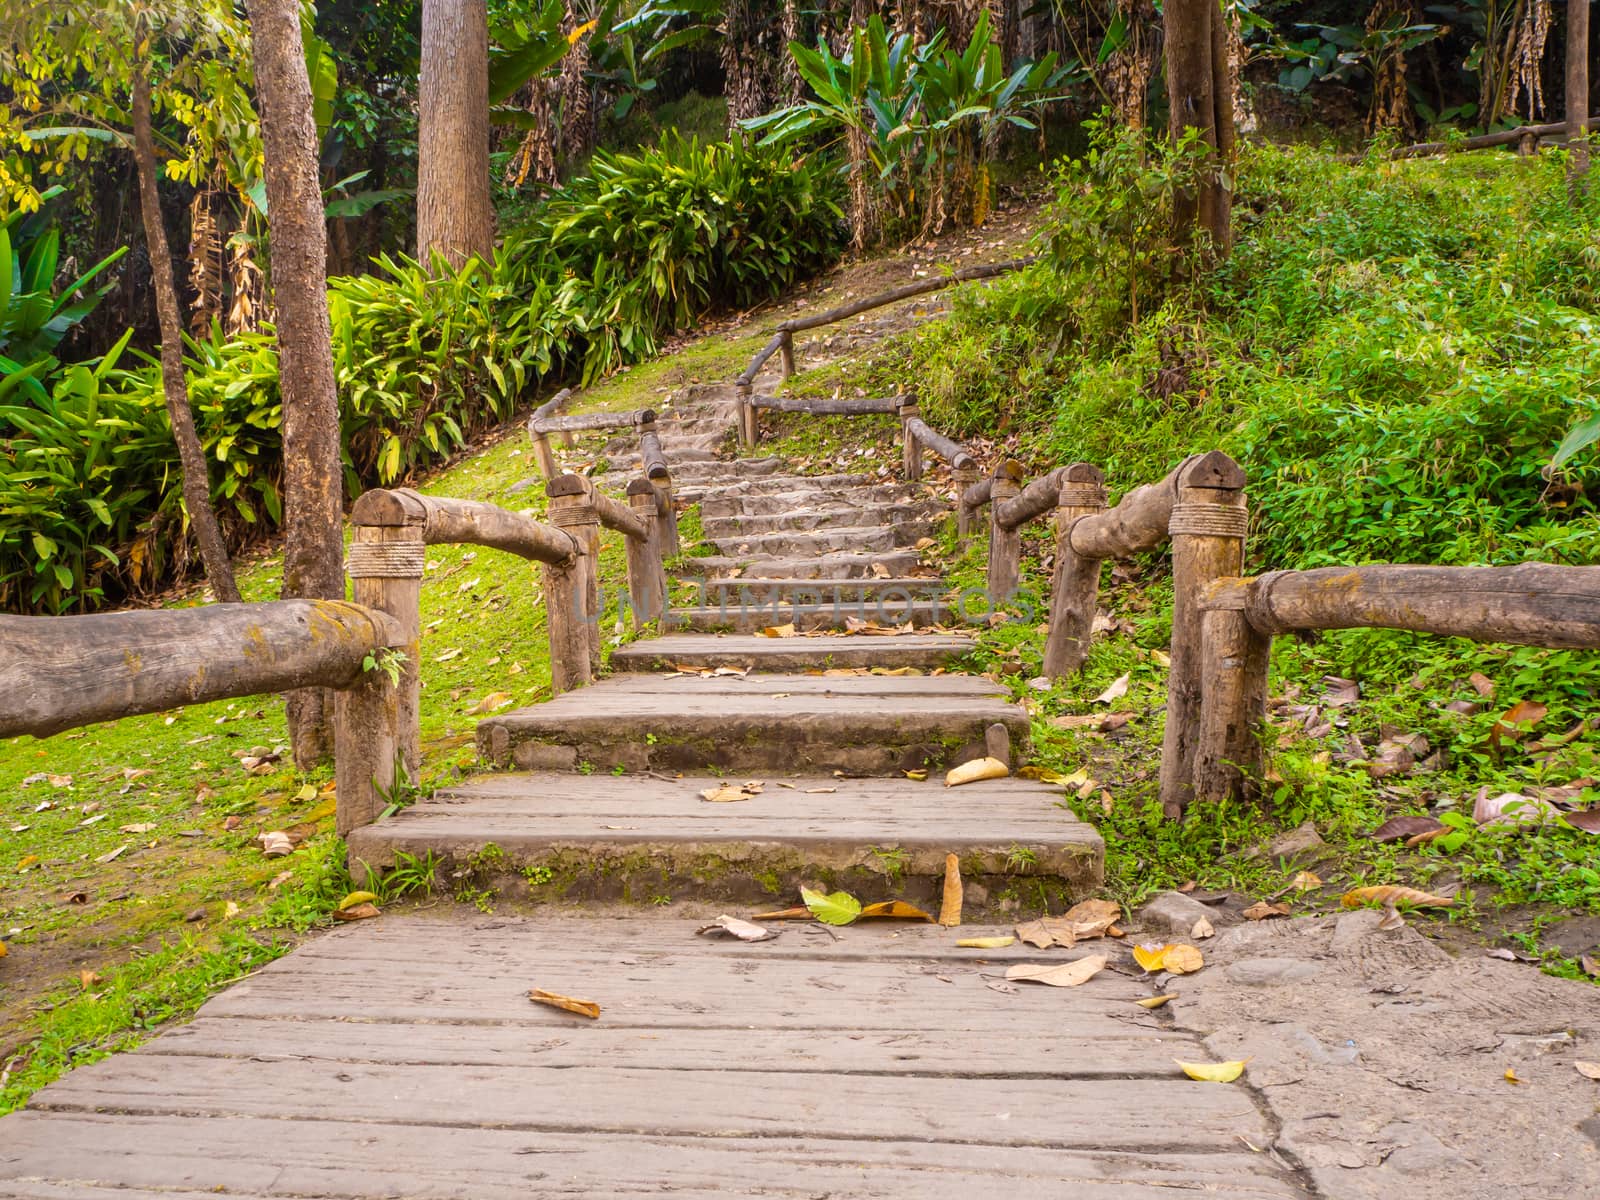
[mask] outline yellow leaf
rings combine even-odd
[[[1035,766],[1028,766],[1020,769],[1017,773],[1018,777],[1031,779],[1062,787],[1080,787],[1090,781],[1087,769],[1082,769],[1068,775],[1047,768]]]
[[[597,19],[593,19],[575,28],[567,35],[568,46],[572,46],[595,28],[598,23]]]
[[[1173,974],[1187,974],[1201,969],[1204,965],[1203,955],[1196,947],[1185,944],[1174,944],[1166,947],[1163,962],[1164,969]]]
[[[39,856],[34,854],[29,854],[20,859],[17,864],[18,870],[22,870],[39,862]]]
[[[380,910],[370,902],[356,903],[348,908],[342,908],[335,911],[333,915],[339,920],[350,922],[375,918],[381,915]]]
[[[1133,946],[1132,953],[1135,960],[1146,972],[1153,973],[1161,968],[1164,958],[1166,949],[1166,945],[1141,944]]]
[[[762,636],[769,638],[787,638],[796,636],[796,627],[792,622],[781,625],[765,627],[761,630]]]
[[[1020,963],[1008,968],[1005,977],[1008,981],[1028,981],[1041,983],[1056,987],[1072,987],[1081,985],[1105,967],[1107,960],[1105,955],[1095,955],[1062,964],[1040,964]]]
[[[1175,994],[1168,993],[1136,1000],[1136,1004],[1147,1009],[1154,1009],[1162,1007],[1175,998]]]
[[[592,1019],[598,1019],[601,1011],[600,1006],[595,1002],[576,999],[539,989],[531,989],[529,993],[530,1000]]]
[[[8,955],[8,950],[4,942],[0,942],[0,958],[4,958]]]
[[[905,777],[918,782],[925,781],[928,777],[928,771],[924,769],[904,770]]]
[[[892,900],[866,905],[861,910],[858,919],[873,918],[911,919],[933,922],[932,915],[904,901]]]
[[[969,761],[951,769],[947,774],[945,782],[946,787],[958,786],[974,782],[1008,777],[1010,773],[1008,767],[996,758],[983,758]]]
[[[1514,1068],[1509,1068],[1504,1072],[1504,1077],[1506,1081],[1514,1085],[1524,1083],[1515,1073]]]
[[[485,696],[468,711],[475,713],[489,713],[514,702],[514,697],[509,693],[502,691],[494,691]]]
[[[1577,1071],[1588,1079],[1600,1081],[1600,1063],[1579,1060],[1574,1062],[1574,1066]],[[0,943],[0,957],[4,952],[4,946]]]
[[[339,903],[337,907],[342,911],[362,903],[375,902],[378,898],[375,893],[368,891],[355,891],[345,896]]]
[[[971,938],[958,940],[956,944],[958,948],[969,948],[990,950],[1005,948],[1015,944],[1016,938],[1011,935]]]
[[[1225,1083],[1237,1080],[1241,1075],[1250,1059],[1211,1064],[1190,1063],[1174,1060],[1189,1078],[1200,1081]]]
[[[1357,907],[1367,903],[1375,903],[1386,906],[1447,907],[1453,905],[1453,897],[1441,897],[1414,888],[1392,885],[1380,885],[1357,888],[1345,893],[1341,899],[1342,906],[1349,908]]]
[[[1323,886],[1323,881],[1313,873],[1308,871],[1299,871],[1291,881],[1291,886],[1297,890],[1305,891]]]

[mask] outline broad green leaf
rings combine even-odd
[[[862,907],[859,901],[847,893],[842,891],[826,894],[802,888],[801,897],[808,910],[820,921],[828,925],[842,926],[851,924],[861,915]]]

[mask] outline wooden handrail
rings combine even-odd
[[[555,433],[596,431],[643,426],[655,423],[656,415],[653,410],[642,408],[623,412],[594,412],[542,418],[536,415],[529,420],[528,428],[534,435]]]
[[[904,420],[905,432],[920,444],[938,455],[954,469],[969,469],[976,466],[976,460],[963,446],[933,429],[921,418],[913,416]]]
[[[534,409],[530,420],[544,420],[552,417],[559,412],[573,394],[572,389],[568,388],[563,388],[551,398]]]
[[[904,397],[837,399],[798,397],[781,397],[772,395],[758,394],[750,397],[752,407],[774,411],[807,413],[817,415],[851,416],[885,414],[892,415],[898,413],[904,402]]]
[[[652,424],[641,429],[640,442],[641,462],[646,478],[653,480],[670,479],[670,469],[657,432]]]
[[[246,604],[219,604],[187,609],[136,611],[57,617],[0,616],[0,738],[26,734],[43,737],[82,725],[228,698],[281,692],[307,687],[347,687],[361,676],[363,659],[381,648],[400,645],[398,627],[383,613],[346,602],[302,599]]]
[[[635,540],[646,540],[649,535],[649,528],[632,507],[620,503],[599,490],[590,478],[578,476],[586,488],[591,503],[594,507],[601,525]]]
[[[564,531],[491,504],[424,495],[410,489],[374,490],[363,493],[352,507],[350,521],[357,526],[418,526],[425,544],[475,544],[497,549],[534,561],[565,565],[580,550],[572,537]]]
[[[1467,137],[1453,143],[1443,141],[1420,143],[1395,148],[1390,153],[1391,160],[1421,157],[1457,150],[1465,151],[1519,143],[1525,140],[1566,134],[1568,127],[1566,122],[1523,125],[1517,128]],[[1600,115],[1590,116],[1584,126],[1588,130],[1600,129]]]
[[[786,339],[785,331],[780,331],[772,336],[751,360],[744,371],[737,377],[736,382],[741,387],[748,388],[753,385],[754,380],[763,365],[776,353],[781,349]]]
[[[1068,468],[1062,467],[1036,479],[1021,490],[1016,497],[998,506],[994,515],[996,521],[1007,530],[1015,529],[1054,509],[1057,505],[1061,481]]]
[[[780,333],[801,332],[840,321],[875,308],[899,302],[961,283],[994,277],[1020,269],[1039,261],[1036,255],[991,264],[982,264],[960,269],[948,275],[938,276],[908,284],[810,316],[787,320],[776,326]]]

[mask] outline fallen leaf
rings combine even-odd
[[[929,772],[925,769],[913,769],[903,771],[904,776],[910,780],[920,782],[927,780]]]
[[[1215,930],[1210,921],[1205,917],[1200,917],[1195,923],[1189,935],[1196,940],[1202,940],[1214,936]]]
[[[1280,903],[1270,903],[1264,900],[1257,902],[1244,910],[1242,915],[1248,920],[1255,921],[1270,919],[1276,917],[1288,917],[1291,911],[1288,905]]]
[[[0,959],[5,958],[9,952],[5,943],[0,941]]]
[[[506,706],[514,702],[514,697],[509,693],[501,691],[496,691],[488,694],[471,707],[469,712],[482,714],[489,713]]]
[[[1507,1068],[1503,1076],[1506,1081],[1515,1085],[1525,1082],[1515,1074],[1514,1068]]]
[[[224,919],[231,919],[239,915],[240,909],[238,903],[230,900],[226,903],[224,913]]]
[[[294,878],[294,872],[290,870],[286,870],[273,877],[273,878],[268,884],[269,891],[275,891],[283,884]]]
[[[1586,1078],[1593,1080],[1600,1081],[1600,1063],[1580,1060],[1574,1062],[1575,1069]]]
[[[1175,994],[1169,993],[1139,999],[1135,1002],[1140,1006],[1147,1009],[1154,1009],[1162,1007],[1175,998]]]
[[[1008,777],[1010,773],[1006,764],[997,759],[988,757],[969,761],[953,768],[946,774],[945,787],[951,787],[981,781]]]
[[[837,792],[837,787],[816,787],[804,789],[806,794],[832,794]]]
[[[760,632],[762,637],[773,638],[788,638],[796,636],[796,626],[791,622],[776,626],[763,627]]]
[[[1379,922],[1377,929],[1386,932],[1404,928],[1406,924],[1405,919],[1394,905],[1390,904],[1385,906],[1382,917]]]
[[[95,861],[102,864],[109,863],[116,859],[129,849],[129,844],[126,843],[97,857]]]
[[[1026,766],[1016,772],[1019,777],[1040,781],[1055,786],[1076,788],[1090,781],[1088,772],[1085,768],[1068,775],[1047,768],[1036,766]]]
[[[1073,923],[1063,918],[1045,917],[1016,925],[1016,934],[1022,941],[1041,949],[1047,949],[1053,946],[1071,948],[1077,941]]]
[[[870,904],[861,908],[858,919],[913,919],[931,923],[935,920],[932,915],[921,909],[904,901],[892,900]]]
[[[1564,818],[1565,823],[1581,831],[1593,834],[1600,834],[1600,808],[1591,808],[1566,814]]]
[[[1121,698],[1127,694],[1131,681],[1131,672],[1120,676],[1115,680],[1100,694],[1094,698],[1094,703],[1111,703]]]
[[[23,870],[39,862],[39,856],[35,854],[29,854],[24,856],[18,861],[17,866],[18,870]]]
[[[1290,886],[1296,890],[1305,891],[1314,889],[1323,886],[1323,881],[1314,873],[1307,871],[1300,871],[1291,879]]]
[[[287,833],[280,831],[270,831],[258,835],[257,840],[261,843],[263,856],[268,858],[283,857],[293,852],[293,844]]]
[[[1410,815],[1391,818],[1367,835],[1369,839],[1381,844],[1407,840],[1421,834],[1443,830],[1447,827],[1433,817],[1427,816]]]
[[[1491,732],[1492,737],[1498,735],[1495,740],[1517,740],[1534,725],[1543,720],[1548,713],[1548,706],[1534,701],[1522,700],[1515,703],[1500,716]]]
[[[860,916],[862,909],[860,902],[846,892],[838,891],[827,895],[801,887],[801,897],[806,907],[817,920],[829,925],[842,926],[851,924]]]
[[[576,999],[539,989],[530,989],[529,1000],[592,1019],[598,1019],[601,1011],[600,1006],[595,1002]]]
[[[342,911],[363,903],[377,902],[378,897],[375,893],[368,891],[354,891],[343,897],[337,906],[338,910]]]
[[[1600,978],[1600,962],[1593,957],[1588,955],[1582,955],[1579,960],[1581,970],[1586,974],[1592,977]]]
[[[374,905],[370,903],[360,903],[347,908],[337,910],[332,914],[336,919],[349,922],[375,918],[381,915],[380,910]]]
[[[945,869],[940,908],[939,923],[946,928],[958,927],[961,923],[964,898],[964,889],[960,873],[959,858],[955,853],[947,853],[945,861]]]
[[[1490,699],[1495,693],[1495,684],[1486,676],[1479,672],[1473,672],[1468,678],[1468,682],[1479,696]]]
[[[1158,945],[1151,943],[1134,946],[1132,953],[1135,960],[1146,972],[1153,973],[1163,970],[1173,974],[1187,974],[1199,970],[1204,964],[1203,956],[1197,948],[1183,943]]]
[[[1474,803],[1473,819],[1483,826],[1512,826],[1554,823],[1563,820],[1562,812],[1550,801],[1514,792],[1506,792],[1490,798],[1485,791]]]
[[[1453,905],[1453,898],[1434,895],[1414,888],[1394,885],[1377,885],[1354,889],[1343,894],[1340,901],[1344,907],[1353,908],[1368,903],[1375,903],[1387,906],[1436,907],[1447,907]]]
[[[754,921],[787,920],[808,920],[813,917],[808,907],[798,906],[785,909],[755,914],[750,919]]]
[[[1103,936],[1121,917],[1121,907],[1116,901],[1091,899],[1080,902],[1067,910],[1061,919],[1070,923],[1075,937],[1079,940]]]
[[[743,784],[723,784],[716,787],[702,790],[700,794],[705,801],[716,803],[726,803],[747,800],[753,798],[762,792],[764,785],[761,781],[749,781]]]
[[[1189,1063],[1178,1060],[1174,1060],[1189,1078],[1199,1081],[1224,1083],[1233,1082],[1241,1076],[1250,1059],[1211,1064]]]
[[[726,933],[742,941],[753,942],[771,940],[779,936],[779,931],[769,930],[758,924],[723,914],[716,917],[713,923],[701,927],[696,930],[696,934],[703,935],[715,933]]]
[[[125,825],[118,828],[120,832],[135,834],[142,834],[150,832],[158,828],[155,823],[147,822]]]
[[[299,789],[295,795],[294,800],[301,803],[309,802],[317,798],[318,790],[316,784],[306,784]]]
[[[1009,935],[996,936],[961,939],[957,941],[956,947],[963,948],[991,950],[1005,948],[1015,944],[1017,939]]]
[[[78,974],[81,989],[86,990],[90,987],[102,981],[102,976],[95,972],[89,969],[81,969]]]
[[[1055,987],[1072,987],[1081,985],[1105,967],[1107,960],[1105,955],[1093,955],[1070,962],[1059,964],[1015,964],[1007,969],[1005,977],[1008,981],[1023,981],[1036,982]]]

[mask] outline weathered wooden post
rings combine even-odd
[[[1226,579],[1210,583],[1202,595],[1200,673],[1202,692],[1193,768],[1193,801],[1198,803],[1217,802],[1232,798],[1254,799],[1258,793],[1263,764],[1263,753],[1259,733],[1264,718],[1272,636],[1253,627],[1245,610],[1243,593],[1234,588],[1239,603],[1230,607],[1213,606],[1220,589],[1240,581]]]
[[[1107,501],[1103,471],[1088,463],[1072,463],[1066,470],[1060,486],[1056,518],[1056,547],[1048,637],[1043,662],[1043,674],[1057,680],[1079,669],[1088,655],[1097,608],[1102,560],[1078,554],[1071,545],[1071,527],[1079,518],[1105,511]]]
[[[796,373],[793,336],[792,330],[780,330],[780,355],[781,377],[785,382]]]
[[[655,491],[657,524],[661,557],[666,558],[676,556],[681,550],[670,469],[652,420],[641,432],[641,456],[645,475]]]
[[[399,632],[398,644],[390,648],[398,660],[385,665],[382,650],[374,653],[375,667],[335,696],[336,828],[340,835],[378,819],[397,780],[397,771],[414,780],[420,765],[419,701],[420,588],[427,558],[420,514],[410,514],[402,500],[392,493],[376,492],[365,506],[359,500],[351,515],[356,527],[346,562],[356,604],[384,612],[392,618]]]
[[[402,493],[381,490],[364,493],[353,505],[350,518],[355,533],[347,557],[346,570],[353,580],[353,602],[388,613],[399,626],[404,640],[399,671],[397,710],[405,769],[414,776],[420,766],[420,590],[426,562],[425,515],[421,508],[408,505]]]
[[[901,397],[898,407],[902,446],[902,465],[905,478],[911,481],[921,480],[923,471],[921,445],[907,424],[919,415],[918,405],[914,397]]]
[[[548,480],[559,475],[559,469],[554,458],[547,435],[536,430],[530,424],[530,436],[532,440],[535,457],[542,476]]]
[[[629,482],[627,493],[630,509],[646,526],[647,536],[643,538],[625,537],[626,547],[629,595],[635,630],[660,619],[664,610],[666,595],[666,583],[661,554],[661,525],[658,521],[656,491],[648,479],[638,478]]]
[[[1021,490],[1021,482],[1024,472],[1022,465],[1014,460],[1004,460],[995,468],[989,492],[990,534],[987,580],[990,604],[994,605],[1011,598],[1017,591],[1020,575],[1021,536],[1019,527],[1007,528],[1001,523],[999,514],[1003,502],[1014,498]]]
[[[1177,478],[1178,488],[1168,527],[1171,536],[1174,594],[1167,711],[1160,785],[1164,813],[1170,818],[1180,818],[1193,795],[1195,747],[1199,731],[1202,684],[1202,630],[1201,593],[1216,578],[1241,575],[1248,518],[1244,498],[1245,474],[1233,459],[1215,450],[1188,463]]]
[[[557,693],[585,685],[594,679],[598,638],[598,566],[593,548],[598,544],[598,516],[583,479],[571,474],[556,477],[547,484],[550,523],[571,535],[577,552],[569,563],[545,566],[546,601],[551,643],[552,690]]]
[[[746,448],[753,448],[757,444],[759,433],[756,411],[751,402],[753,384],[741,378],[735,385],[738,404],[738,432],[741,445]]]
[[[978,469],[974,466],[953,468],[951,473],[957,489],[956,505],[957,509],[958,542],[963,548],[972,536],[976,508],[969,504],[967,498],[969,492],[977,482]]]

